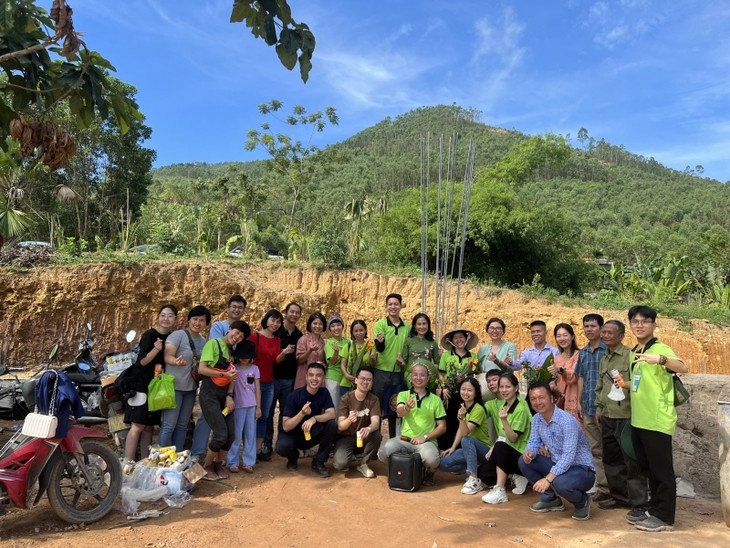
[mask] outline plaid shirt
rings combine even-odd
[[[607,350],[606,345],[601,341],[595,350],[592,350],[588,344],[580,350],[578,364],[575,371],[576,375],[583,378],[583,390],[581,403],[584,416],[596,416],[596,405],[595,407],[596,395],[595,390],[598,379],[600,362]]]
[[[547,446],[554,464],[550,471],[556,475],[564,474],[572,465],[584,466],[595,471],[593,457],[587,439],[576,418],[556,406],[553,415],[549,423],[538,413],[533,417],[530,437],[526,449],[536,454],[543,445]]]

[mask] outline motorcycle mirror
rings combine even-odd
[[[60,348],[59,343],[55,343],[50,351],[48,361],[50,362],[57,356],[59,349]]]
[[[131,330],[127,333],[126,338],[127,343],[131,343],[136,338],[136,334],[137,335],[135,330]]]

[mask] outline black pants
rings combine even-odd
[[[672,437],[664,433],[632,427],[632,440],[639,465],[648,478],[651,497],[649,504],[649,513],[670,525],[674,524],[676,508],[676,482],[673,468]]]
[[[216,385],[206,376],[202,382],[199,395],[199,400],[202,412],[205,419],[212,431],[212,436],[208,447],[211,451],[216,452],[230,449],[235,437],[234,413],[232,412],[225,416],[222,413],[225,403],[227,393],[229,388],[228,386],[220,387]]]
[[[620,445],[620,439],[623,429],[631,419],[614,419],[603,416],[601,420],[602,444],[602,460],[610,494],[614,499],[634,508],[646,507],[648,499],[647,479],[639,464],[625,454]]]
[[[310,448],[319,445],[316,459],[322,463],[327,461],[337,434],[337,423],[334,419],[323,423],[319,422],[314,424],[310,432],[313,438],[307,442],[304,437],[304,433],[300,424],[291,431],[286,433],[283,429],[278,436],[276,448],[276,453],[291,462],[295,462],[298,458],[298,451]]]

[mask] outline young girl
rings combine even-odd
[[[342,367],[342,380],[340,384],[340,397],[349,391],[352,387],[357,372],[361,366],[368,366],[373,367],[375,363],[375,354],[372,352],[374,345],[372,341],[367,339],[367,326],[365,320],[357,319],[352,322],[350,329],[350,333],[351,339],[346,362]]]
[[[346,366],[350,341],[342,336],[344,325],[343,320],[338,316],[332,316],[329,321],[329,330],[332,336],[325,340],[324,349],[327,368],[325,384],[334,404],[336,418],[339,411],[340,386],[343,376],[343,370]]]
[[[243,341],[237,345],[233,353],[233,358],[237,363],[238,375],[234,383],[234,439],[227,455],[227,463],[229,471],[233,473],[239,472],[239,463],[241,443],[243,438],[243,464],[241,468],[244,472],[252,473],[256,462],[256,421],[261,415],[260,373],[258,367],[251,362],[256,356],[255,346],[249,341]]]
[[[495,486],[482,499],[485,503],[494,504],[500,504],[508,501],[505,488],[508,475],[513,474],[515,488],[511,491],[515,494],[523,494],[529,481],[520,474],[518,462],[529,440],[531,425],[531,415],[526,402],[517,396],[519,384],[516,377],[513,373],[507,372],[501,375],[499,382],[499,389],[502,400],[496,417],[492,416],[497,427],[498,439],[487,455],[487,464],[496,469],[497,481]]]
[[[473,495],[485,488],[477,474],[479,465],[486,460],[485,456],[490,449],[487,426],[487,416],[482,402],[480,384],[473,378],[468,378],[461,384],[460,391],[461,404],[457,414],[459,422],[459,427],[451,447],[441,452],[441,459],[438,470],[459,473],[467,473],[468,477],[461,490],[463,494]]]
[[[576,343],[573,328],[566,322],[555,325],[554,334],[560,352],[554,359],[553,364],[548,367],[549,372],[557,378],[556,387],[563,400],[562,406],[559,399],[557,405],[575,417],[583,429],[583,423],[578,398],[578,378],[575,372],[579,356],[579,351]]]
[[[424,313],[419,313],[414,316],[411,325],[410,336],[405,342],[402,352],[397,358],[397,362],[404,371],[404,380],[407,387],[411,389],[411,369],[415,364],[424,364],[429,370],[429,381],[427,388],[433,392],[438,384],[438,368],[439,352],[431,327],[431,319]]]

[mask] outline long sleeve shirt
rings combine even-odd
[[[586,437],[577,421],[573,416],[559,408],[555,406],[553,415],[550,422],[546,422],[542,415],[538,413],[533,417],[530,436],[526,449],[536,455],[541,446],[547,446],[554,464],[550,471],[557,476],[564,473],[573,465],[585,466],[595,471],[592,454]]]

